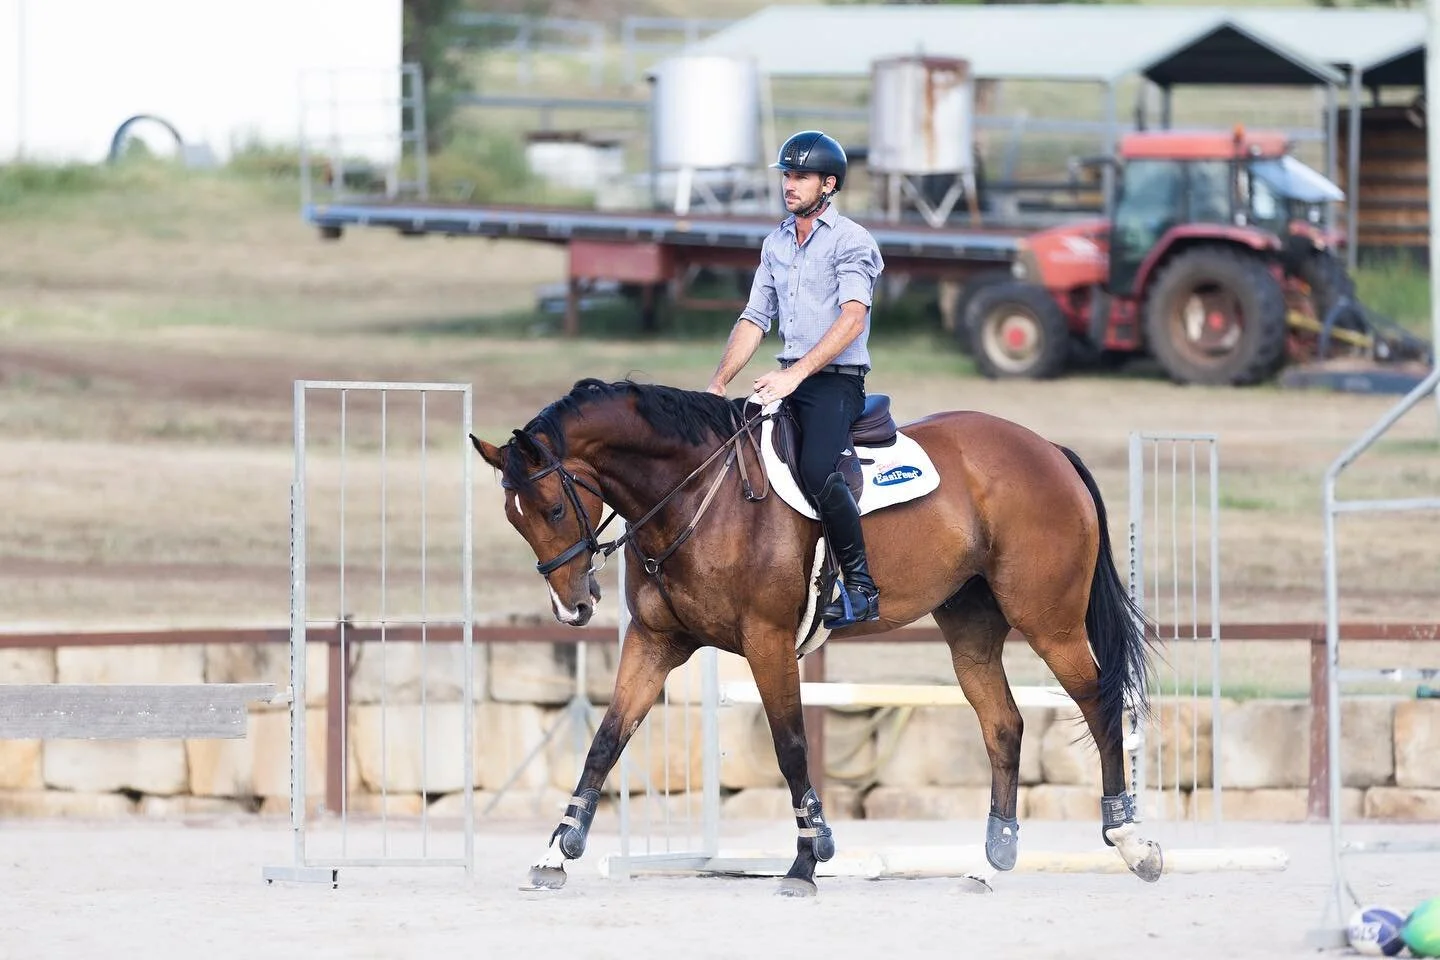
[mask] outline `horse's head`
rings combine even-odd
[[[471,441],[483,459],[501,472],[507,519],[531,547],[537,558],[537,568],[547,582],[555,616],[561,623],[582,627],[591,619],[601,594],[591,563],[598,546],[596,524],[603,513],[603,502],[597,481],[585,466],[567,465],[528,431],[515,430],[512,439],[499,448],[471,435]]]

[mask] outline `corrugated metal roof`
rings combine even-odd
[[[990,79],[1038,79],[1107,82],[1155,68],[1215,34],[1225,32],[1233,50],[1256,61],[1255,75],[1264,75],[1258,61],[1267,59],[1276,65],[1271,82],[1304,82],[1302,73],[1321,81],[1338,82],[1330,66],[1357,64],[1363,69],[1395,60],[1425,42],[1425,14],[1408,11],[1257,8],[1246,6],[1146,7],[1130,6],[940,6],[928,5],[772,6],[689,47],[686,52],[755,58],[762,70],[776,77],[867,77],[875,58],[918,53],[968,58],[977,76]]]
[[[1043,17],[1023,6],[926,6],[775,6],[764,10],[687,48],[687,52],[756,58],[762,70],[775,77],[862,77],[870,75],[872,60],[918,53],[969,59],[976,76],[991,79],[1046,79],[1104,82],[1133,71],[1159,51],[1172,48],[1217,22],[1213,12],[1168,8],[1043,7]]]

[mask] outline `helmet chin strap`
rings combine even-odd
[[[808,218],[814,216],[832,197],[833,193],[822,192],[818,199],[812,204],[805,209],[795,212],[795,216],[799,218]]]

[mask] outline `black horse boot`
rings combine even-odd
[[[817,507],[826,535],[839,561],[842,583],[839,597],[825,606],[822,612],[822,624],[830,630],[856,623],[878,619],[878,589],[869,573],[859,509],[841,473],[835,472],[828,477],[817,498]]]

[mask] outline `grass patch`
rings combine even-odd
[[[1416,334],[1428,335],[1430,331],[1430,279],[1428,270],[1408,260],[1400,258],[1384,258],[1358,267],[1354,274],[1357,293],[1362,303],[1371,310],[1398,323]]]
[[[1384,454],[1434,456],[1440,453],[1440,441],[1433,439],[1386,439],[1382,437],[1376,443],[1373,449]]]
[[[1219,504],[1222,509],[1241,511],[1269,511],[1277,508],[1276,502],[1267,498],[1234,494],[1225,492],[1221,492],[1219,496]]]

